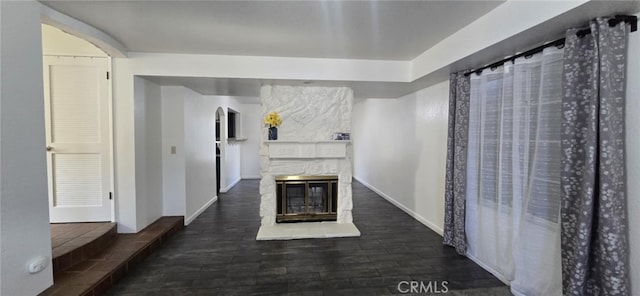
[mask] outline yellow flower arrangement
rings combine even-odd
[[[278,113],[274,111],[274,112],[269,113],[265,119],[265,124],[269,125],[269,127],[275,127],[279,126],[282,122],[282,121]]]

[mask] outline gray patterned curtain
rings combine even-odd
[[[449,116],[448,121],[447,158],[446,169],[445,208],[444,235],[444,244],[455,247],[456,251],[463,256],[466,252],[465,209],[467,151],[469,116],[470,80],[468,76],[464,76],[463,72],[450,74]]]
[[[578,29],[567,30],[564,57],[564,85],[562,139],[562,177],[561,234],[563,289],[564,295],[630,295],[626,204],[624,134],[625,80],[628,31],[624,22],[610,28],[607,18],[598,18],[590,23],[591,34],[577,36]]]

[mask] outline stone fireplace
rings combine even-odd
[[[360,235],[352,220],[352,149],[351,142],[347,140],[331,140],[334,133],[348,133],[351,129],[351,115],[353,99],[353,91],[348,87],[323,87],[277,86],[266,85],[261,88],[262,113],[263,117],[274,111],[281,115],[282,123],[278,130],[278,140],[267,141],[267,126],[263,127],[263,141],[260,148],[261,168],[262,179],[260,183],[261,205],[260,209],[261,225],[257,239],[284,239],[356,236]],[[283,204],[284,188],[291,188],[291,192],[296,191],[303,192],[303,197],[289,204]],[[298,186],[284,187],[285,180],[300,181],[291,183]],[[335,201],[329,194],[336,194]],[[278,223],[295,221],[301,223]],[[324,222],[304,222],[320,220]]]

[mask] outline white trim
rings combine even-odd
[[[246,176],[241,176],[241,179],[245,179],[249,180],[254,179],[260,179],[262,178],[261,175],[244,175]]]
[[[113,37],[98,29],[76,19],[61,13],[41,3],[41,19],[42,23],[53,26],[75,36],[83,39],[91,43],[112,57],[121,58],[126,58],[128,53],[125,46]]]
[[[227,192],[241,181],[241,178],[238,178],[229,185],[225,187],[220,189],[221,194],[222,193],[226,193]]]
[[[112,58],[109,56],[107,56],[107,64],[108,62],[107,70],[110,76],[108,80],[108,97],[109,105],[108,109],[109,125],[109,153],[110,161],[109,165],[110,173],[110,190],[112,198],[110,201],[111,203],[111,222],[117,222],[116,219],[117,215],[116,214],[117,209],[116,202],[115,173],[115,150],[114,127],[113,83],[113,75]]]
[[[83,53],[79,54],[75,54],[60,52],[50,52],[46,54],[43,54],[43,56],[65,57],[71,57],[71,58],[75,57],[79,57],[98,58],[111,58],[109,55],[105,54],[101,56],[102,55],[90,54],[85,54]],[[111,76],[110,79],[108,80],[111,80]]]
[[[484,269],[493,275],[507,286],[510,286],[510,281],[508,280],[501,274],[489,266],[487,265],[479,259],[472,255],[467,251],[465,254],[466,257],[470,259]]]
[[[366,182],[355,176],[354,175],[354,179],[361,183],[365,186],[379,195],[394,205],[399,208],[419,222],[426,226],[441,236],[443,235],[443,229],[439,227],[422,216],[414,211],[408,208],[385,193]]]
[[[218,196],[214,196],[211,200],[206,203],[192,215],[186,219],[185,218],[184,225],[186,226],[188,225],[194,220],[203,212],[210,206],[218,200]]]
[[[484,269],[493,275],[502,282],[506,285],[510,285],[510,281],[508,280],[501,274],[489,266],[487,265],[479,259],[472,255],[467,251],[465,254],[466,258],[467,257]]]
[[[479,259],[470,254],[469,255],[468,249],[465,255],[465,256],[493,275],[502,282],[506,285],[510,287],[510,291],[513,295],[518,296],[525,296],[527,295],[523,293],[513,289],[513,287],[511,287],[511,282],[509,281],[502,275],[498,272],[484,263]]]

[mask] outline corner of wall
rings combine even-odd
[[[215,195],[216,190],[215,185],[216,163],[215,134],[215,122],[216,104],[203,95],[189,89],[186,89],[184,100],[184,131],[185,172],[186,206],[186,220],[194,219],[213,202],[211,196]]]
[[[186,226],[190,224],[192,222],[201,214],[214,203],[218,200],[218,196],[214,196],[213,198],[208,201],[197,210],[191,215],[184,220],[184,225]]]
[[[234,180],[230,181],[228,185],[220,189],[221,194],[222,193],[225,193],[232,189],[232,188],[240,182],[242,178],[239,177]]]
[[[53,284],[52,267],[50,263],[41,271],[31,275],[26,266],[36,257],[45,257],[50,260],[52,256],[48,206],[47,199],[47,180],[46,157],[44,152],[45,138],[43,72],[41,42],[40,3],[33,1],[0,1],[0,50],[2,54],[0,66],[0,85],[0,119],[0,175],[0,295],[37,295]]]
[[[625,120],[626,129],[625,142],[626,153],[627,187],[627,194],[628,212],[631,278],[631,283],[632,295],[640,294],[640,215],[634,214],[640,212],[640,183],[631,181],[640,179],[640,99],[640,86],[636,83],[632,83],[640,80],[640,57],[637,53],[640,49],[640,32],[631,33],[629,38],[627,79],[626,102],[625,110],[627,112]]]

